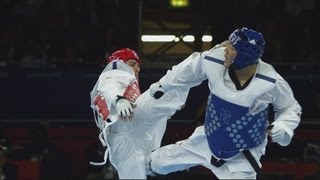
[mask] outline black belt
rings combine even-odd
[[[260,177],[261,175],[261,170],[257,162],[249,150],[244,150],[243,153],[244,155],[247,159],[253,168],[256,172],[257,173],[257,177]]]
[[[226,161],[222,159],[219,160],[217,159],[213,156],[211,156],[211,164],[216,167],[221,167]]]
[[[261,175],[261,171],[259,166],[257,162],[254,158],[249,150],[244,150],[243,153],[244,155],[247,159],[255,171],[256,171],[257,175],[257,176]],[[213,156],[211,156],[211,164],[216,167],[221,167],[226,161],[222,159],[219,160],[217,159]]]

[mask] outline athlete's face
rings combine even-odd
[[[226,47],[225,50],[225,61],[224,66],[228,68],[229,68],[231,64],[232,64],[234,60],[237,55],[237,51],[234,47],[229,40],[227,41],[225,41],[223,45]]]
[[[125,63],[129,66],[131,67],[131,68],[134,72],[137,79],[138,79],[139,75],[140,69],[139,65],[137,61],[133,59],[129,59],[128,61],[127,59]]]

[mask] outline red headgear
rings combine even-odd
[[[123,60],[121,61],[125,62],[130,59],[132,59],[136,60],[140,67],[141,65],[141,61],[136,52],[135,51],[128,48],[125,48],[118,50],[111,54],[107,60],[108,60],[108,63],[114,60]]]

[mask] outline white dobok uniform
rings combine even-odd
[[[256,173],[252,166],[241,151],[249,150],[260,168],[261,166],[260,159],[265,153],[265,148],[267,144],[268,109],[271,104],[275,113],[274,118],[270,123],[275,126],[279,126],[286,132],[284,136],[278,143],[283,146],[289,145],[295,130],[300,121],[301,107],[295,99],[292,91],[288,83],[273,69],[275,68],[259,59],[256,72],[247,87],[242,90],[237,90],[228,73],[228,68],[224,68],[224,47],[218,47],[202,53],[194,53],[181,63],[175,66],[172,71],[168,71],[166,75],[159,81],[163,88],[170,90],[175,88],[197,83],[207,79],[210,91],[206,112],[205,121],[204,125],[197,128],[194,132],[188,139],[166,146],[162,147],[151,153],[151,161],[150,165],[153,172],[160,174],[167,174],[171,172],[182,170],[199,165],[209,168],[219,179],[255,179]],[[227,161],[220,167],[213,166],[211,162],[212,156],[217,160],[221,159]]]
[[[140,91],[133,70],[127,65],[121,61],[111,61],[101,74],[94,88],[91,93],[91,106],[94,112],[97,125],[100,129],[101,133],[99,137],[103,144],[107,146],[105,154],[105,161],[99,164],[104,164],[109,154],[110,161],[117,171],[120,179],[146,179],[145,157],[150,154],[152,150],[159,148],[167,125],[167,121],[176,111],[181,109],[187,98],[190,88],[185,87],[177,88],[171,91],[166,92],[162,97],[157,100],[151,96],[149,90],[140,95]],[[117,95],[125,96],[129,100],[136,104],[131,121],[119,119],[115,109],[115,102]],[[109,111],[108,120],[103,120],[102,117],[97,115],[96,100],[100,98],[106,103]]]

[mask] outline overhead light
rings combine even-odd
[[[142,35],[141,37],[141,41],[144,42],[178,42],[182,39],[185,42],[193,42],[195,41],[195,37],[192,35],[187,35],[179,37],[178,37],[174,35]],[[212,36],[210,35],[203,35],[202,38],[202,42],[212,42]]]
[[[145,42],[170,42],[174,41],[177,42],[176,36],[174,35],[142,35],[141,38],[142,41]]]
[[[202,38],[202,42],[212,42],[212,36],[210,35],[203,35]]]
[[[183,37],[183,41],[186,42],[194,42],[195,39],[193,35],[187,35]]]
[[[174,8],[182,8],[190,6],[189,5],[189,0],[170,0],[170,6]]]

